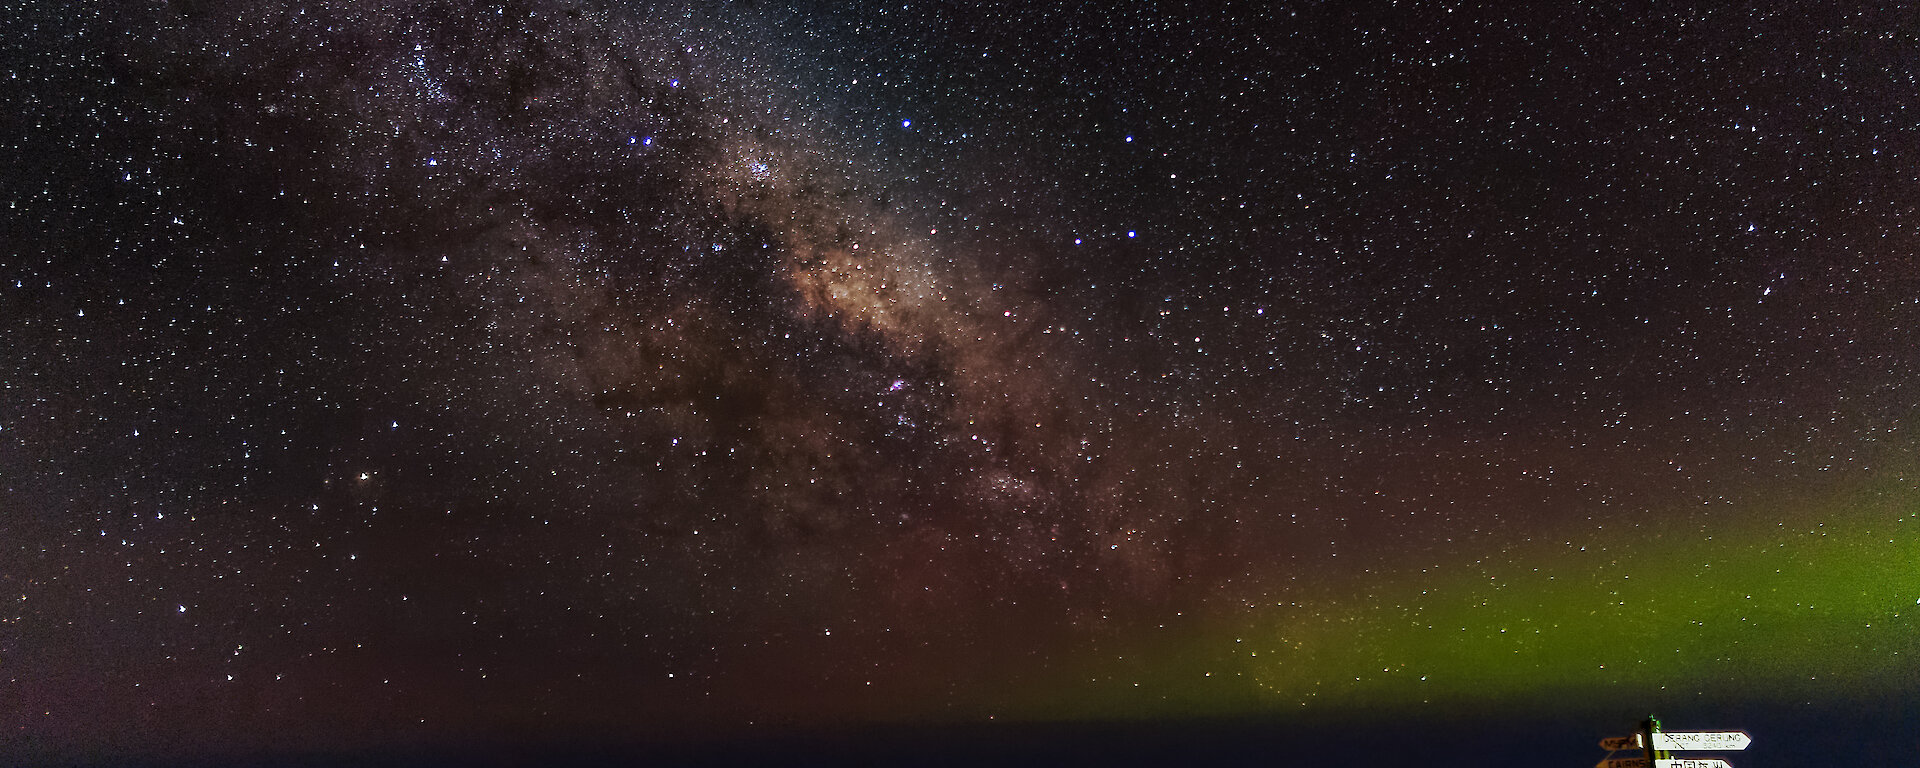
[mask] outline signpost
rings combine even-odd
[[[1751,742],[1749,735],[1743,731],[1673,732],[1663,732],[1657,731],[1651,734],[1654,749],[1661,750],[1700,751],[1731,751],[1744,750]]]
[[[1599,745],[1610,753],[1594,768],[1734,768],[1724,760],[1716,758],[1673,758],[1671,751],[1735,751],[1747,749],[1752,740],[1746,732],[1737,730],[1719,731],[1668,732],[1662,730],[1658,719],[1650,718],[1642,723],[1640,732],[1631,736],[1604,738]],[[1642,753],[1637,757],[1616,758],[1611,754],[1621,750],[1635,750]]]
[[[1733,768],[1725,760],[1688,758],[1690,759],[1662,759],[1651,761],[1653,768]],[[1648,768],[1650,761],[1645,757],[1633,757],[1629,758],[1612,758],[1604,759],[1596,764],[1595,768]]]

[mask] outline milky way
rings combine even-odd
[[[1910,18],[1781,18],[1750,10],[1512,15],[1479,9],[1135,8],[551,2],[201,2],[5,7],[0,369],[0,644],[8,728],[34,755],[421,743],[484,734],[722,734],[846,724],[1060,720],[1545,705],[1576,693],[1601,710],[1894,693],[1914,682],[1915,411],[1920,363],[1912,75]]]

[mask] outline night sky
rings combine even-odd
[[[1755,737],[1739,768],[1827,758],[1910,763],[1920,750],[1920,14],[1833,7],[1250,3],[1237,5],[858,2],[3,0],[0,20],[0,757],[28,762],[268,755],[547,754],[605,744],[614,756],[918,759],[954,747],[982,761],[1075,756],[1281,759],[1263,739],[1310,733],[1284,747],[1395,765],[1483,765],[1496,754],[1583,767],[1650,713],[1674,729],[1745,728]]]

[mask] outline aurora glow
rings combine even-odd
[[[1248,604],[1240,615],[1180,625],[1149,644],[1119,650],[1044,685],[1050,692],[1015,709],[1033,718],[1179,716],[1332,711],[1428,713],[1533,706],[1588,712],[1733,700],[1787,702],[1904,695],[1920,684],[1920,637],[1915,626],[1920,590],[1913,571],[1920,560],[1920,494],[1900,480],[1813,497],[1777,500],[1729,516],[1752,521],[1707,529],[1652,525],[1573,537],[1496,561],[1467,559],[1353,580],[1284,604]]]

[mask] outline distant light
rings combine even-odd
[[[1124,140],[1125,142],[1129,143],[1133,142],[1134,138],[1132,135],[1127,135]]]
[[[1134,238],[1138,235],[1135,231],[1130,230],[1126,233],[1128,238]]]
[[[901,122],[901,127],[904,129],[910,128],[913,122],[909,119],[903,119]]]
[[[678,88],[681,82],[677,79],[671,79],[669,82],[669,86],[673,88]]]
[[[653,138],[650,136],[644,137],[641,141],[642,145],[649,146],[652,144]]]

